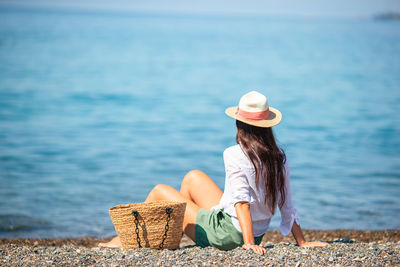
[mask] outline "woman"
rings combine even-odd
[[[266,251],[260,244],[278,205],[282,219],[280,226],[281,234],[286,235],[292,232],[299,246],[317,247],[326,246],[327,243],[318,241],[310,242],[305,241],[298,220],[297,212],[292,203],[290,187],[288,166],[284,152],[277,146],[271,127],[277,125],[280,121],[282,116],[278,110],[268,106],[267,98],[258,92],[252,91],[241,98],[238,106],[226,109],[226,114],[236,120],[237,132],[236,140],[237,145],[227,148],[224,152],[224,159],[226,175],[224,192],[204,173],[198,170],[190,171],[184,178],[179,192],[168,185],[156,185],[147,197],[146,202],[161,200],[169,200],[184,201],[188,204],[184,216],[183,229],[186,234],[201,247],[213,246],[224,250],[228,250],[240,246],[247,250],[252,250],[261,255]],[[118,236],[109,242],[99,245],[109,247],[121,247]]]

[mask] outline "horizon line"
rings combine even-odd
[[[316,15],[306,13],[302,14],[293,13],[282,14],[270,12],[231,12],[210,12],[202,11],[198,12],[188,11],[180,11],[150,10],[140,9],[136,10],[132,9],[117,9],[95,8],[85,8],[73,6],[66,7],[56,6],[46,6],[24,5],[4,4],[0,2],[0,12],[5,11],[20,11],[24,12],[31,11],[39,11],[61,13],[89,14],[98,15],[116,15],[127,16],[131,15],[166,16],[189,17],[187,16],[202,17],[239,18],[277,18],[306,19],[343,19],[366,20],[373,20],[377,15],[389,13],[393,13],[393,11],[381,12],[369,15],[341,15],[343,16],[335,15],[324,15],[320,14]]]

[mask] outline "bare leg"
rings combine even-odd
[[[180,192],[183,195],[188,199],[192,201],[196,204],[201,208],[208,210],[219,203],[223,193],[221,189],[217,186],[213,180],[203,172],[198,170],[192,170],[186,174],[182,182]]]
[[[188,199],[178,191],[170,186],[161,184],[155,186],[148,196],[145,202],[151,202],[159,200],[163,200],[182,201],[186,202],[187,204],[184,216],[183,229],[184,233],[188,236],[194,241],[195,239],[195,230],[196,218],[199,207],[192,201]],[[99,246],[113,248],[122,247],[118,236],[113,238],[110,242],[104,243],[99,243]]]

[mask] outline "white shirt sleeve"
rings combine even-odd
[[[280,208],[281,218],[280,230],[281,234],[285,236],[289,234],[291,231],[293,224],[294,220],[298,225],[299,223],[299,219],[297,211],[292,202],[292,198],[290,185],[289,172],[289,166],[287,162],[286,161],[285,168],[285,201],[284,205]]]
[[[227,178],[231,191],[231,199],[234,205],[239,202],[251,202],[250,191],[251,189],[245,174],[241,169],[237,160],[237,159],[226,150],[223,155],[224,158],[225,170]]]

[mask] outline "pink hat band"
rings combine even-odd
[[[236,116],[237,115],[243,119],[247,120],[256,121],[267,120],[265,119],[269,118],[269,108],[263,111],[259,112],[251,112],[245,111],[241,109],[238,107],[236,112]]]

